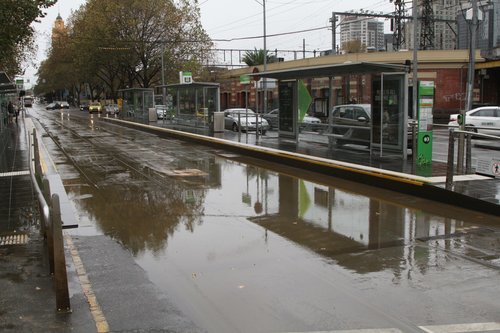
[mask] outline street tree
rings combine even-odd
[[[29,58],[30,55],[34,55],[34,51],[36,50],[33,37],[34,31],[32,23],[45,16],[44,9],[56,4],[57,0],[2,0],[0,14],[0,62],[1,66],[0,70],[4,70],[13,76],[20,73],[22,62]]]
[[[347,53],[361,53],[366,52],[366,45],[361,42],[362,41],[358,39],[356,40],[349,41],[342,43],[342,49]]]
[[[262,49],[256,50],[258,49],[256,48],[252,51],[246,51],[242,59],[242,61],[248,65],[249,66],[255,66],[264,64],[264,54],[266,53],[267,55],[267,63],[272,63],[277,61],[277,59],[275,55],[271,55],[268,51],[266,52]]]

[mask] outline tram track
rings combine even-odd
[[[153,182],[159,185],[164,185],[166,180],[164,176],[154,170],[143,164],[137,165],[133,165],[132,161],[126,158],[124,153],[118,150],[113,151],[111,158],[125,168],[139,175],[145,179]],[[66,150],[61,143],[58,135],[56,135],[49,129],[48,125],[44,124],[39,117],[33,116],[45,133],[78,171],[83,176],[90,186],[99,189],[99,186],[85,170],[80,166],[71,153]],[[75,137],[84,142],[105,155],[109,155],[109,149],[103,147],[96,142],[95,137],[90,137],[82,135],[77,131],[63,122],[54,119],[46,118],[47,120],[56,122],[55,123],[60,127],[68,131]],[[120,133],[107,130],[101,126],[97,129],[113,136],[118,136],[125,140],[130,140],[130,138]],[[78,121],[84,118],[76,117],[72,117],[72,119],[78,118]]]

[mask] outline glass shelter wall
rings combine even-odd
[[[220,92],[219,85],[211,83],[193,83],[191,84],[181,84],[169,85],[157,87],[157,91],[166,88],[165,104],[169,115],[173,115],[169,118],[175,119],[176,124],[194,127],[209,128],[213,122],[213,113],[220,110],[219,94]]]
[[[121,118],[143,123],[149,123],[149,109],[154,107],[154,93],[153,89],[133,88],[131,89],[120,90],[119,94],[121,98],[121,110],[120,112]]]

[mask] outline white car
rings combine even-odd
[[[313,130],[315,130],[321,127],[321,120],[318,118],[312,116],[306,115],[305,115],[302,122],[300,124],[300,128],[305,129],[305,128]],[[276,128],[278,128],[279,120],[279,109],[273,109],[273,110],[263,115],[264,119],[266,119],[267,120],[269,124],[271,129]]]
[[[465,117],[466,121],[466,126],[469,126],[469,130],[471,130],[476,133],[480,133],[493,135],[500,136],[500,107],[496,106],[487,106],[483,107],[479,107],[471,110],[467,112]],[[459,126],[457,119],[459,114],[451,114],[450,117],[449,126]]]
[[[119,110],[118,105],[116,104],[109,104],[105,106],[105,110],[106,114],[115,115],[113,114],[118,114]]]
[[[257,115],[252,109],[238,108],[232,108],[224,110],[224,116],[225,128],[237,131],[241,128],[242,131],[257,131]],[[269,128],[269,123],[259,115],[258,118],[258,123],[259,131],[264,135]]]

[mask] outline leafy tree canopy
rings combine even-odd
[[[241,59],[249,66],[255,66],[264,64],[264,55],[265,53],[263,49],[259,49],[259,51],[256,47],[253,51],[246,51],[244,57]],[[276,56],[272,55],[267,51],[266,53],[267,55],[267,60],[266,58],[267,63],[270,63],[277,62],[277,60]]]
[[[58,0],[2,0],[0,15],[0,70],[4,70],[13,76],[20,72],[20,65],[26,58],[30,50],[33,50],[33,37],[34,31],[31,23],[46,15],[43,10],[55,4]]]

